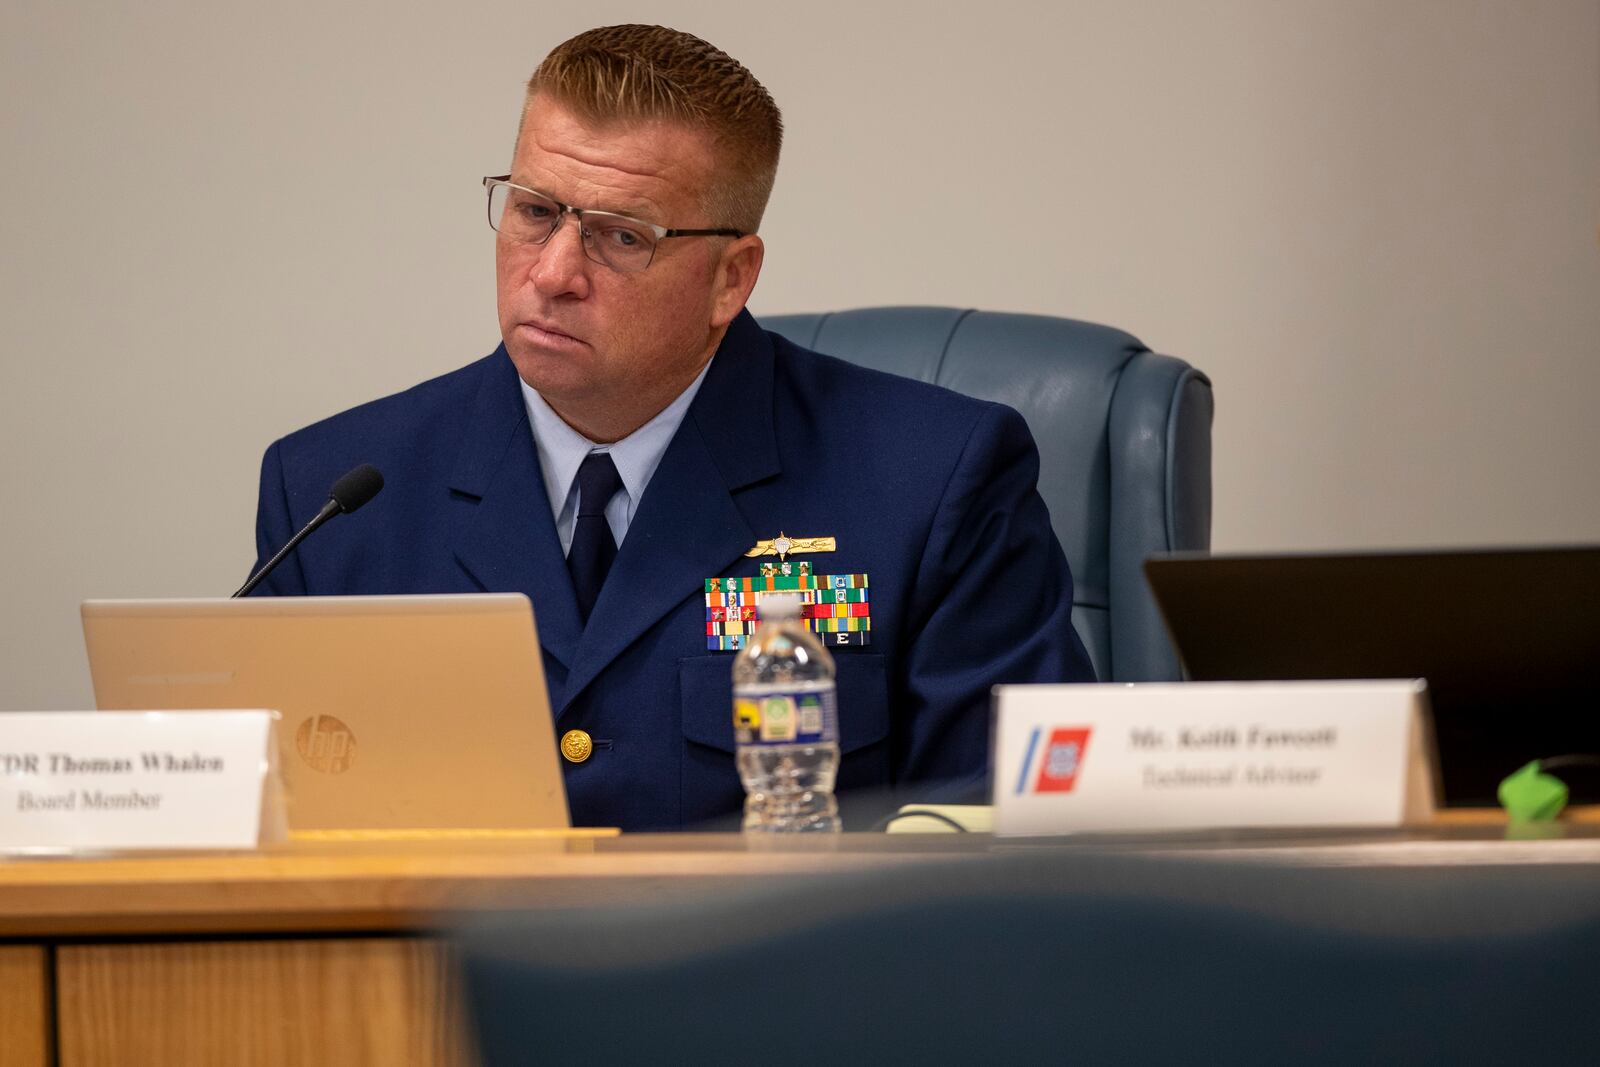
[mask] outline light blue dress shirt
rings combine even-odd
[[[623,487],[608,503],[604,513],[619,549],[645,490],[709,370],[710,360],[693,382],[668,406],[627,437],[605,446],[591,441],[566,424],[539,394],[525,382],[520,382],[546,488],[563,554],[570,550],[578,507],[577,469],[590,452],[609,452],[622,480]]]

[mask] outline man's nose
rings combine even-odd
[[[593,266],[583,247],[582,224],[578,218],[569,219],[564,215],[553,233],[542,246],[532,273],[532,280],[538,292],[548,297],[570,295],[581,299],[589,293],[589,270]]]

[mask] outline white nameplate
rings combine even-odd
[[[1424,682],[1403,681],[1142,684],[1002,686],[995,688],[995,833],[1003,835],[1279,826],[1392,826],[1431,819],[1437,792]]]
[[[0,712],[0,852],[61,852],[126,849],[252,848],[281,825],[282,799],[277,793],[272,725],[277,713],[266,711],[221,710],[162,712]]]

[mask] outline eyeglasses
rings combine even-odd
[[[670,238],[700,236],[745,236],[741,230],[726,228],[704,229],[671,229],[613,213],[571,207],[537,191],[511,183],[508,175],[482,179],[488,193],[488,220],[495,231],[512,240],[537,245],[547,242],[569,213],[578,220],[584,250],[589,259],[621,272],[643,271],[652,262],[659,241]]]

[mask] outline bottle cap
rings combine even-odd
[[[760,616],[763,621],[795,620],[801,616],[802,597],[797,593],[783,593],[769,592],[762,596],[760,604]]]

